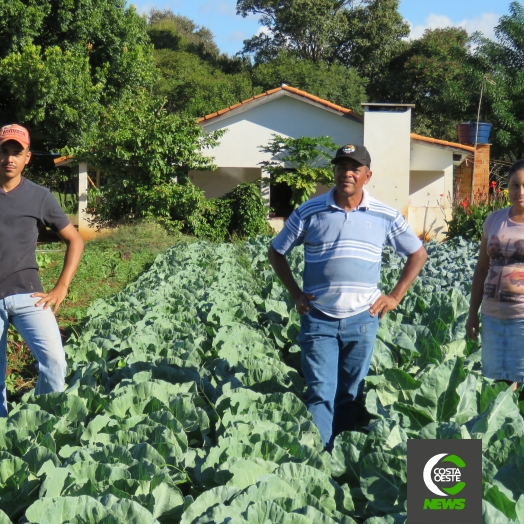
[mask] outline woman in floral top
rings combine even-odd
[[[485,221],[479,256],[473,279],[469,315],[466,325],[467,335],[477,341],[480,329],[479,309],[482,304],[482,327],[481,333],[482,343],[482,365],[484,377],[511,382],[524,382],[524,159],[516,162],[510,169],[508,177],[508,195],[511,206],[491,213]]]

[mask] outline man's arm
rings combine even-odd
[[[370,311],[371,315],[379,314],[379,319],[383,318],[386,313],[396,308],[419,273],[427,260],[427,252],[422,245],[417,251],[408,256],[398,282],[389,295],[381,295],[375,303],[371,306]]]
[[[300,315],[307,313],[310,309],[309,301],[317,298],[313,295],[304,293],[297,284],[294,278],[287,260],[285,256],[277,252],[271,244],[268,251],[268,256],[270,263],[279,279],[280,279],[290,294],[296,305],[298,311]]]
[[[468,336],[474,340],[478,340],[479,330],[479,309],[482,302],[484,291],[484,284],[489,270],[490,262],[489,256],[487,252],[487,238],[483,237],[481,243],[479,255],[475,269],[472,284],[469,313],[466,323],[466,331]]]
[[[54,312],[56,312],[66,296],[68,288],[79,264],[84,247],[84,243],[81,237],[72,224],[68,225],[57,233],[67,247],[64,259],[64,265],[60,276],[54,288],[48,293],[36,293],[31,296],[36,297],[41,297],[41,300],[34,305],[38,306],[43,305],[45,310],[54,304]]]

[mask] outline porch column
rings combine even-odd
[[[267,210],[268,214],[269,213],[270,205],[270,193],[271,189],[269,184],[270,174],[263,170],[261,170],[261,177],[263,180],[261,186],[261,192],[264,199]]]
[[[86,163],[80,163],[78,167],[78,230],[83,239],[86,240],[91,238],[95,235],[95,230],[93,227],[89,227],[87,208],[88,184],[88,171]]]

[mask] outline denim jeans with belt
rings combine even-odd
[[[354,429],[362,410],[361,399],[365,377],[368,373],[378,328],[378,316],[374,317],[367,310],[357,315],[341,319],[330,317],[313,308],[309,312],[301,317],[301,329],[299,339],[302,355],[302,368],[307,387],[306,404],[319,430],[323,443],[329,451],[332,447],[334,438],[343,431]]]
[[[35,307],[40,298],[36,297],[32,298],[30,294],[17,294],[0,299],[0,417],[7,417],[7,405],[5,381],[7,336],[9,324],[13,324],[20,334],[38,362],[39,377],[35,389],[36,395],[64,390],[66,370],[66,360],[59,330],[54,314],[50,308],[44,310],[43,306]]]

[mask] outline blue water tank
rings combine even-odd
[[[457,128],[459,143],[464,144],[474,144],[476,135],[476,122],[467,122],[465,123],[457,124]],[[479,122],[478,129],[478,134],[477,143],[482,144],[488,144],[492,125],[491,123]]]

